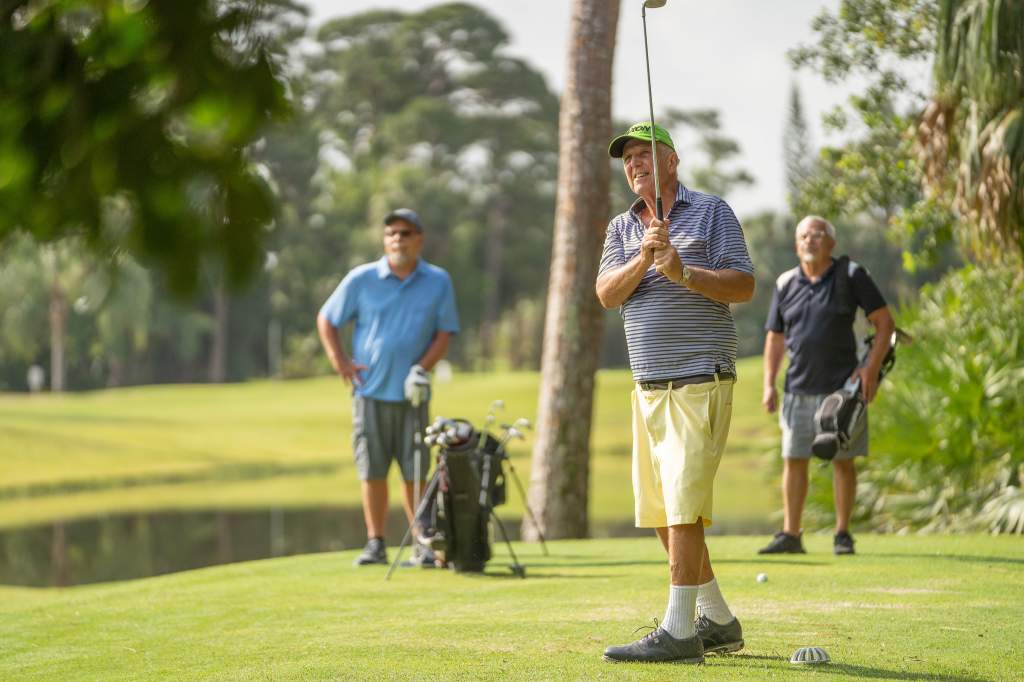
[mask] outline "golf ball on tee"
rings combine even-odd
[[[765,573],[759,573],[756,577],[757,582],[762,583],[766,582],[768,578],[767,574]]]

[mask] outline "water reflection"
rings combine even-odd
[[[111,516],[0,531],[0,584],[42,587],[62,586],[139,578],[227,563],[281,556],[359,548],[365,543],[365,528],[361,508],[278,509],[246,511],[170,512]],[[590,529],[593,537],[650,536],[650,530],[634,528],[631,521],[598,524]],[[757,533],[770,531],[770,523],[716,524],[707,530],[711,533]],[[388,547],[396,548],[406,529],[405,517],[395,508],[388,516]],[[502,515],[502,521],[512,540],[518,540],[520,520]]]
[[[0,583],[27,586],[60,586],[130,579],[187,570],[213,565],[279,556],[339,550],[360,547],[365,543],[365,528],[361,509],[317,508],[318,509],[196,512],[175,512],[121,515],[0,531]],[[389,545],[398,545],[406,527],[404,517],[397,509],[388,518]]]

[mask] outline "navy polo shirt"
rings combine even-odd
[[[404,400],[403,384],[410,368],[423,356],[437,332],[458,333],[459,325],[451,279],[445,270],[419,259],[415,270],[403,280],[398,278],[390,269],[385,256],[378,261],[362,265],[349,272],[319,312],[336,328],[354,321],[352,360],[369,368],[360,375],[364,383],[355,389],[356,394],[377,400],[395,402]]]
[[[833,264],[818,281],[812,283],[799,266],[784,273],[777,278],[765,330],[784,334],[789,363],[785,381],[785,392],[808,395],[827,394],[839,389],[851,375],[858,364],[856,343],[853,327],[857,306],[869,314],[885,306],[886,302],[866,269],[853,261],[848,262],[849,300],[844,307],[836,293],[835,258]]]

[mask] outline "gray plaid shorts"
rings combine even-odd
[[[414,409],[408,401],[397,402],[381,401],[353,394],[353,447],[359,480],[375,480],[386,479],[392,459],[397,459],[404,481],[415,480],[414,437],[417,410],[419,418],[418,426],[421,432],[428,426],[429,413],[428,404],[424,404]],[[421,443],[420,448],[421,481],[426,479],[430,469],[429,448]]]
[[[809,459],[812,455],[811,446],[816,435],[814,415],[818,407],[828,394],[805,395],[785,393],[783,396],[782,407],[779,413],[779,421],[782,432],[782,457],[793,459]],[[868,454],[868,430],[866,422],[862,433],[851,445],[849,449],[840,449],[834,459],[850,459]],[[863,417],[867,422],[867,412]]]

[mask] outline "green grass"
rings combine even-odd
[[[339,378],[219,385],[148,386],[60,396],[0,394],[0,528],[112,513],[188,509],[324,506],[358,506],[359,491],[351,454],[350,396]],[[770,452],[776,440],[776,425],[760,408],[760,358],[750,358],[740,362],[730,442],[716,484],[716,520],[726,529],[763,521],[779,505]],[[596,523],[631,520],[629,392],[632,384],[627,371],[607,371],[599,373],[593,429],[591,516]],[[500,420],[535,416],[539,376],[535,373],[457,374],[452,382],[437,385],[433,414],[466,417],[480,424],[492,401],[501,398],[507,406]],[[512,449],[513,461],[525,485],[529,476],[531,443],[517,443]],[[505,515],[521,515],[519,496],[512,494]],[[397,473],[393,468],[393,489],[397,494]]]
[[[487,576],[458,575],[448,571],[401,570],[386,584],[383,567],[351,568],[352,552],[312,555],[230,565],[136,581],[62,589],[0,588],[0,679],[274,679],[677,679],[760,680],[776,677],[823,680],[879,679],[937,681],[1018,680],[1024,676],[1024,648],[1019,637],[1024,607],[1024,547],[1018,538],[974,536],[859,536],[858,556],[837,558],[829,553],[829,536],[809,536],[809,555],[765,558],[754,553],[763,537],[714,537],[708,541],[724,593],[743,624],[747,647],[735,656],[710,658],[704,668],[603,663],[602,648],[631,640],[633,629],[663,614],[667,582],[665,558],[655,539],[565,541],[551,544],[551,557],[542,557],[536,544],[515,546],[529,571],[526,581],[508,575],[506,549],[498,545]],[[788,656],[799,646],[823,646],[834,659],[831,665],[811,670],[789,665]],[[762,570],[769,575],[766,584],[753,579]]]

